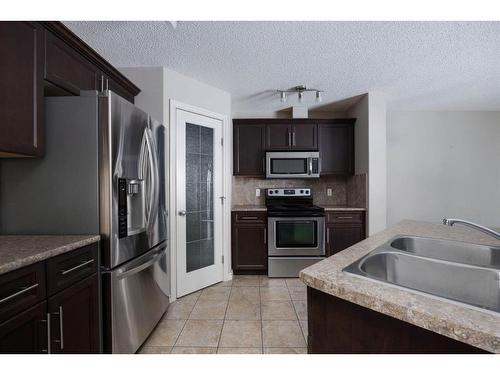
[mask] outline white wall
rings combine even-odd
[[[387,147],[388,151],[388,170],[388,207],[387,216],[388,224],[391,225],[403,219],[414,219],[437,222],[446,216],[463,218],[492,226],[500,226],[500,112],[393,112],[388,115]]]
[[[387,171],[386,160],[386,98],[383,93],[375,92],[370,92],[360,98],[348,111],[348,115],[357,119],[355,125],[355,174],[367,174],[367,234],[371,235],[386,228],[387,223],[386,220],[387,216],[386,195],[387,191],[386,180]]]
[[[175,100],[210,111],[225,115],[230,118],[231,114],[231,97],[230,93],[181,74],[169,69],[164,68],[164,93],[165,107],[168,108],[168,102],[170,99]]]
[[[140,68],[120,68],[119,70],[125,75],[141,89],[141,91],[135,99],[135,104],[156,119],[165,123],[166,117],[168,117],[168,106],[165,111],[164,102],[164,87],[163,83],[164,69],[163,67],[142,67]]]

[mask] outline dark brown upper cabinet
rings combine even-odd
[[[233,174],[237,176],[250,176],[265,177],[265,151],[302,151],[319,150],[321,157],[321,175],[350,175],[354,173],[354,119],[233,119],[233,127],[234,142],[233,147],[234,169]]]
[[[274,124],[266,126],[266,149],[270,151],[273,150],[290,150],[292,142],[291,131],[291,124],[281,124]]]
[[[98,69],[94,66],[80,54],[61,39],[47,31],[45,41],[46,54],[45,75],[46,80],[75,95],[79,95],[81,90],[97,90]]]
[[[354,121],[342,123],[319,123],[319,130],[320,148],[319,146],[321,165],[321,175],[352,175],[354,171]]]
[[[318,150],[318,137],[317,124],[304,124],[299,123],[295,124],[292,124],[291,128],[292,134],[292,149],[301,150]]]
[[[42,156],[44,152],[43,102],[44,36],[44,29],[36,22],[0,22],[0,157],[27,156]]]
[[[250,124],[243,121],[234,120],[233,137],[233,174],[244,176],[261,176],[265,175],[265,150],[266,128],[265,124]]]
[[[42,157],[45,151],[44,126],[44,96],[69,95],[79,95],[81,90],[98,90],[104,87],[114,91],[131,102],[140,91],[135,85],[60,22],[0,22],[0,157]]]
[[[266,149],[270,151],[291,150],[318,150],[317,131],[317,125],[314,123],[291,123],[276,123],[267,125],[266,144]]]

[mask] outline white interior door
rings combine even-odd
[[[176,115],[177,129],[176,145],[177,151],[177,205],[177,297],[182,296],[223,280],[222,247],[222,201],[221,203],[223,174],[222,165],[222,121],[183,110],[177,109]]]

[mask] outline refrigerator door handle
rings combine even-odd
[[[143,262],[130,269],[125,270],[121,272],[117,275],[117,279],[120,280],[126,278],[135,274],[149,267],[155,263],[162,257],[164,252],[165,252],[165,247],[161,247],[161,249],[157,251],[152,254]]]
[[[156,216],[158,212],[159,196],[159,190],[158,186],[160,182],[159,179],[159,175],[157,153],[155,145],[153,141],[151,130],[149,128],[145,128],[145,134],[146,143],[148,150],[148,159],[150,166],[151,176],[152,190],[152,201],[150,198],[150,205],[147,220],[147,225],[151,226],[152,222],[152,218]]]

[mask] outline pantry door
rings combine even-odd
[[[222,207],[223,203],[222,185],[223,179],[222,159],[223,151],[221,139],[223,121],[177,108],[176,119],[176,148],[177,164],[176,168],[177,208],[177,298],[221,281],[223,277],[222,231],[223,225]]]

